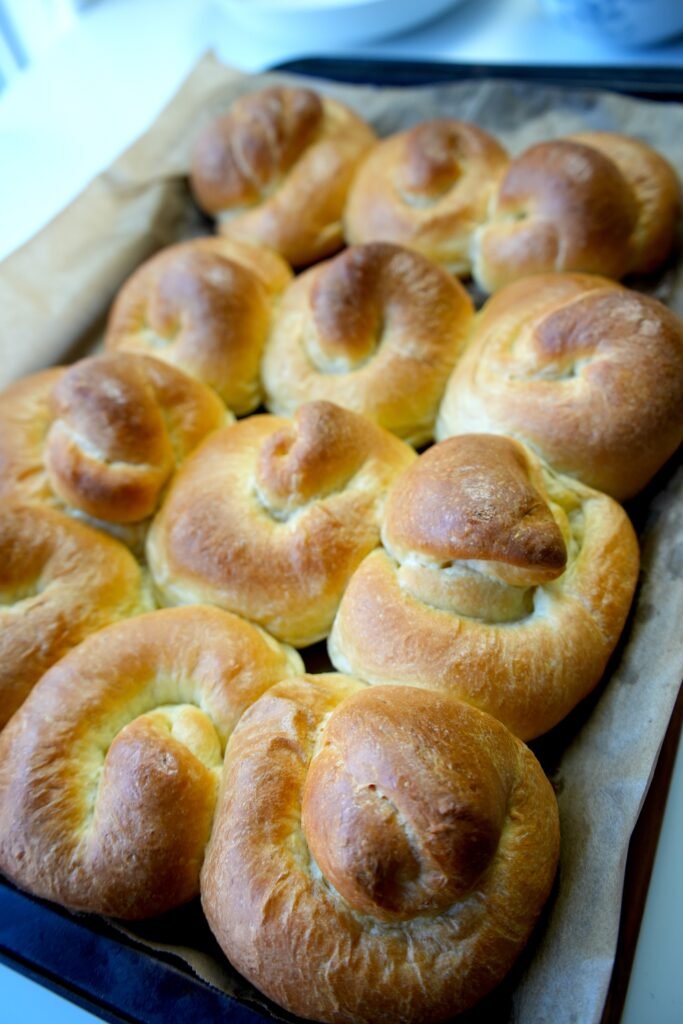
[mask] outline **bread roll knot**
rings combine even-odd
[[[551,271],[581,271],[619,278],[640,265],[634,247],[643,249],[642,205],[628,177],[604,149],[568,138],[533,145],[512,161],[493,201],[489,220],[475,232],[472,245],[474,277],[481,286],[492,292],[523,276]],[[661,227],[657,227],[656,249],[661,252],[667,243],[662,240]],[[673,217],[674,208],[670,203],[667,212]]]
[[[127,620],[93,634],[47,672],[0,736],[0,870],[24,889],[75,908],[134,920],[161,913],[191,899],[198,892],[199,873],[211,829],[226,743],[242,712],[273,684],[303,669],[299,656],[247,622],[214,608],[201,607],[158,611]]]
[[[193,153],[191,181],[199,204],[219,219],[219,231],[229,237],[271,246],[295,266],[304,266],[336,251],[343,244],[341,218],[348,189],[358,164],[375,140],[374,132],[344,104],[302,88],[274,87],[240,98],[227,116],[210,123],[200,137]]]
[[[559,848],[558,813],[553,791],[530,750],[490,716],[448,696],[409,686],[368,687],[347,675],[322,674],[284,681],[265,695],[243,716],[229,744],[214,826],[201,877],[202,903],[211,929],[233,965],[268,996],[301,1018],[330,1022],[425,1024],[450,1021],[498,983],[523,947],[552,884]]]
[[[241,415],[254,409],[261,401],[260,360],[267,335],[275,296],[291,279],[291,270],[275,252],[226,239],[200,238],[166,248],[142,265],[123,286],[112,308],[107,328],[106,345],[109,350],[124,350],[150,355],[175,365],[215,389],[229,408]]]
[[[154,512],[160,493],[176,465],[207,433],[225,421],[226,413],[216,396],[184,374],[156,360],[124,354],[106,354],[81,361],[64,372],[49,395],[49,425],[44,456],[51,485],[64,502],[99,520],[120,523],[135,523]]]
[[[277,518],[285,518],[298,508],[343,488],[364,463],[369,453],[368,434],[363,420],[348,413],[331,402],[311,402],[299,408],[294,418],[264,440],[259,453],[256,474],[256,484],[260,500]]]
[[[274,188],[282,175],[287,172],[314,139],[323,119],[323,107],[320,98],[311,90],[300,88],[273,87],[243,97],[235,103],[228,115],[212,124],[199,140],[194,155],[194,166],[201,166],[201,177],[195,177],[195,190],[202,206],[210,212],[220,211],[227,207],[241,207],[254,204]]]
[[[406,706],[391,700],[392,690],[374,688],[352,696],[334,712],[324,728],[319,750],[310,764],[303,793],[302,824],[309,848],[324,876],[354,911],[388,922],[441,913],[472,890],[489,867],[496,851],[507,810],[508,786],[489,757],[470,733],[459,731],[457,749],[452,742],[458,720],[448,701],[442,701],[444,717],[437,722],[433,707],[440,701],[426,691],[410,691]]]
[[[361,413],[416,445],[431,439],[436,408],[451,369],[461,353],[474,313],[472,302],[462,286],[421,254],[385,242],[355,246],[299,276],[286,291],[275,315],[262,366],[267,405],[274,412],[291,415],[303,402],[325,399]]]
[[[4,726],[45,671],[89,634],[116,620],[148,610],[152,605],[139,567],[129,551],[113,539],[52,509],[5,499],[0,506],[0,730]]]
[[[490,135],[473,124],[445,118],[426,122],[381,140],[363,161],[352,183],[344,216],[346,238],[350,245],[383,241],[397,243],[422,253],[455,274],[467,274],[470,270],[470,244],[473,231],[486,217],[490,198],[508,164],[508,157],[502,146]]]
[[[397,562],[400,583],[421,600],[437,607],[494,622],[522,618],[532,610],[533,588],[560,576],[566,567],[567,553],[560,522],[565,518],[560,508],[551,506],[539,472],[531,466],[522,447],[507,438],[484,435],[463,435],[430,448],[395,484],[388,499],[382,536],[385,548]]]
[[[467,349],[449,380],[439,412],[436,431],[438,439],[478,430],[513,435],[526,443],[555,468],[623,501],[641,489],[683,440],[683,325],[673,312],[654,299],[596,276],[573,274],[547,274],[513,282],[492,297],[479,314]]]

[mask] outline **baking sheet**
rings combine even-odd
[[[647,493],[629,507],[641,537],[643,560],[637,603],[623,641],[612,660],[606,684],[562,725],[534,745],[558,790],[563,838],[559,879],[553,900],[529,948],[508,981],[467,1019],[532,1024],[587,1024],[600,1019],[613,964],[628,842],[645,794],[683,673],[683,650],[678,637],[683,611],[683,472],[679,461],[663,471]],[[190,200],[185,179],[193,140],[206,121],[225,110],[235,97],[270,82],[293,80],[285,75],[245,76],[205,57],[154,126],[43,232],[0,265],[0,307],[2,311],[0,385],[43,366],[75,357],[95,345],[109,302],[126,276],[157,247],[208,228]],[[407,89],[383,89],[318,82],[318,87],[357,108],[383,136],[432,116],[451,116],[474,121],[495,134],[514,154],[536,141],[580,130],[620,130],[636,135],[660,149],[678,169],[683,168],[683,105],[648,103],[614,95],[539,86],[521,82],[477,81]],[[268,1011],[268,1005],[211,948],[189,947],[178,916],[127,931],[141,941],[177,953],[213,984]],[[634,282],[683,314],[683,260],[680,256],[655,278]]]

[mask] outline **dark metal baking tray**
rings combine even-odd
[[[271,1014],[221,993],[198,978],[184,961],[136,944],[109,924],[92,916],[76,915],[22,893],[0,878],[0,961],[112,1024],[170,1024],[177,1020],[200,1021],[204,1024],[257,1024],[266,1020],[295,1021],[292,1017],[273,1005]],[[576,89],[602,89],[650,99],[683,101],[683,72],[677,68],[603,68],[496,65],[461,65],[433,62],[308,57],[280,64],[274,70],[352,83],[386,86],[411,86],[492,78],[536,83]],[[679,697],[661,752],[651,786],[631,842],[625,887],[624,909],[612,985],[603,1016],[603,1024],[616,1024],[621,1014],[683,718],[683,699]],[[186,927],[189,945],[195,938],[204,946],[215,945],[197,903],[150,924],[150,940],[162,942],[165,928],[176,936]],[[467,1020],[488,1021],[499,1018],[507,999],[505,982],[499,991]]]

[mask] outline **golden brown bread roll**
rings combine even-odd
[[[665,261],[673,246],[681,204],[681,186],[674,169],[662,155],[641,141],[619,133],[599,132],[585,132],[569,136],[571,140],[598,150],[614,162],[629,185],[636,199],[637,219],[629,242],[630,254],[629,273],[648,273],[655,270]]]
[[[397,246],[380,243],[353,247],[298,277],[285,293],[277,311],[264,354],[262,371],[268,409],[279,415],[290,415],[304,402],[323,398],[365,415],[415,445],[432,439],[437,408],[448,376],[461,351],[474,314],[472,303],[461,285],[421,255]]]
[[[213,932],[233,965],[268,996],[298,1016],[336,1024],[437,1024],[466,1009],[500,982],[520,952],[551,889],[558,857],[559,837],[557,805],[551,787],[531,752],[489,715],[446,696],[410,687],[365,687],[347,676],[317,675],[287,681],[273,688],[243,716],[229,743],[220,800],[201,878],[202,904]]]
[[[493,137],[475,125],[451,119],[439,119],[426,122],[382,140],[364,160],[352,184],[344,216],[345,236],[350,244],[380,241],[397,243],[415,249],[455,274],[466,275],[470,270],[470,243],[473,230],[484,220],[490,199],[509,162],[507,153]]]
[[[683,323],[658,301],[600,278],[584,275],[556,274],[530,278],[506,287],[487,303],[475,321],[466,351],[449,380],[437,421],[437,439],[478,430],[516,436],[537,451],[551,466],[621,500],[638,493],[683,441]]]
[[[653,270],[666,258],[673,242],[679,203],[679,187],[675,173],[667,162],[643,143],[610,133],[588,133],[541,143],[527,149],[511,163],[492,202],[489,220],[474,233],[471,252],[474,279],[490,293],[521,277],[552,271],[582,271],[619,279],[628,273]]]
[[[25,501],[52,504],[65,510],[86,515],[102,524],[136,524],[151,515],[177,464],[210,432],[233,419],[213,391],[175,368],[157,360],[127,353],[113,353],[82,360],[74,365],[46,370],[22,379],[0,395],[0,496],[16,496]]]
[[[310,644],[326,636],[346,582],[363,557],[379,543],[379,526],[384,499],[390,483],[414,460],[415,454],[407,445],[362,417],[326,402],[316,402],[300,407],[293,421],[265,415],[250,417],[208,439],[177,475],[148,535],[147,556],[159,597],[165,604],[211,603],[234,611],[262,625],[275,636],[298,647]]]
[[[231,237],[272,247],[297,267],[328,256],[342,246],[341,217],[349,185],[359,162],[376,139],[369,126],[345,105],[304,88],[271,87],[240,98],[226,116],[211,122],[199,138],[193,153],[191,183],[199,206],[218,218],[220,232]]]
[[[153,605],[139,567],[130,552],[115,540],[52,509],[3,501],[0,505],[0,730],[46,670],[89,634],[117,620],[149,610]]]
[[[273,251],[224,238],[207,237],[195,239],[165,248],[141,266],[123,286],[111,309],[105,343],[108,349],[138,352],[169,362],[214,388],[229,408],[239,416],[250,412],[261,403],[260,361],[270,324],[274,300],[291,280],[291,272],[284,260]]]
[[[158,610],[96,632],[47,672],[0,736],[0,871],[23,889],[73,908],[133,919],[159,914],[192,898],[198,892],[199,872],[210,830],[226,742],[241,713],[272,684],[302,669],[297,653],[282,647],[257,628],[216,608]]]
[[[374,683],[394,682],[446,691],[492,714],[523,740],[533,738],[554,726],[597,684],[623,628],[636,584],[639,563],[638,544],[626,514],[615,501],[571,479],[554,474],[517,441],[493,435],[463,435],[438,444],[423,454],[390,490],[382,531],[383,548],[371,553],[358,568],[345,591],[328,645],[334,667]]]

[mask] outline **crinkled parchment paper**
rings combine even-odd
[[[562,862],[554,897],[527,952],[504,985],[469,1017],[474,1021],[514,1021],[523,1024],[589,1024],[600,1019],[614,960],[628,842],[645,795],[683,674],[683,471],[679,461],[665,469],[645,494],[629,507],[641,539],[643,562],[636,606],[600,690],[551,734],[533,745],[558,790],[562,829]],[[46,365],[73,358],[95,345],[110,300],[127,275],[149,254],[162,245],[209,228],[190,200],[185,177],[193,140],[205,122],[225,110],[238,95],[287,76],[243,76],[206,57],[151,129],[37,237],[0,264],[0,386]],[[434,87],[387,89],[317,83],[317,87],[357,108],[382,136],[436,115],[474,121],[498,136],[514,155],[535,141],[586,129],[626,131],[651,143],[683,172],[683,106],[638,101],[605,93],[566,90],[520,83],[480,81]],[[265,1002],[228,966],[205,933],[197,908],[126,931],[147,945],[178,953],[200,976],[228,992],[265,1008]],[[683,255],[654,279],[630,282],[658,296],[683,315]]]

